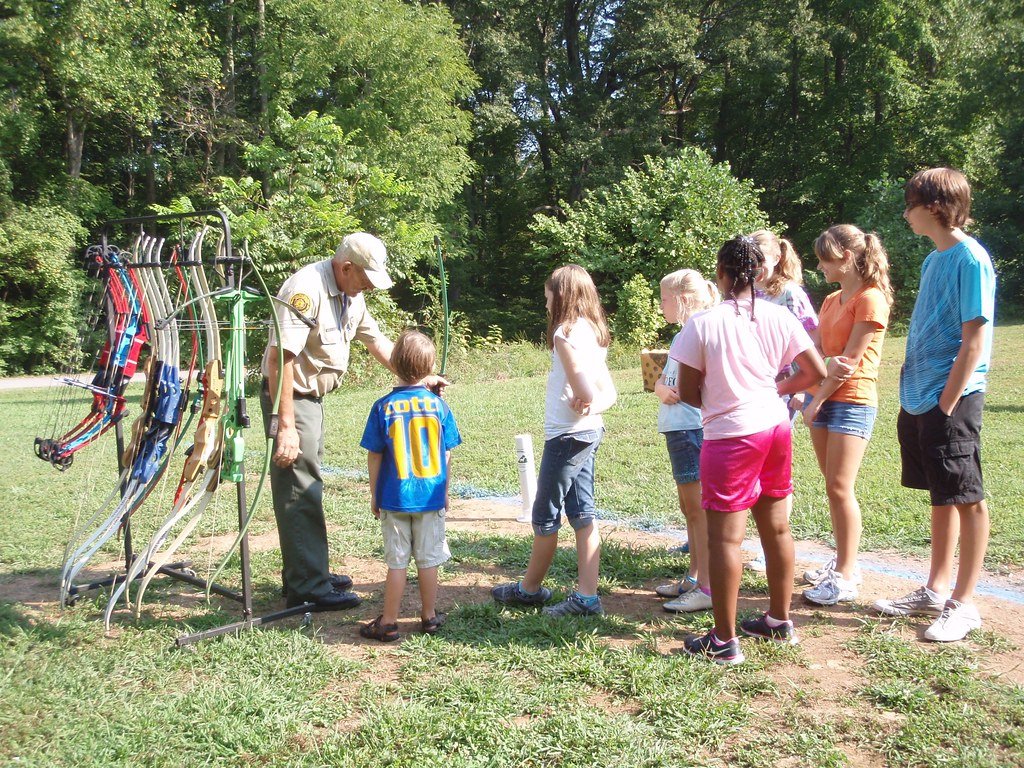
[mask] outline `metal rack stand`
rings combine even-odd
[[[217,584],[209,584],[189,571],[189,562],[183,561],[163,566],[156,572],[241,603],[242,616],[240,621],[205,631],[184,634],[175,639],[176,646],[183,647],[214,637],[268,624],[295,615],[309,613],[315,609],[314,603],[306,603],[261,616],[253,616],[250,554],[247,527],[247,508],[244,468],[244,459],[239,459],[239,473],[231,479],[235,482],[239,529],[242,533],[238,542],[241,576],[241,591],[237,592]],[[103,248],[107,248],[107,234],[116,226],[135,227],[158,226],[188,220],[215,220],[220,227],[224,240],[223,256],[216,258],[215,263],[218,268],[223,268],[226,288],[216,293],[222,300],[226,299],[238,304],[243,315],[245,301],[253,292],[242,285],[243,276],[240,267],[247,260],[235,256],[232,248],[230,225],[224,213],[218,209],[187,213],[136,217],[108,221],[104,227]],[[83,592],[117,584],[123,582],[136,556],[132,551],[130,519],[127,513],[123,522],[125,554],[125,573],[101,580],[71,587],[72,603]],[[235,409],[235,415],[242,427],[248,427],[249,423],[243,391],[235,400],[224,407]],[[122,428],[119,423],[116,428],[119,473],[123,471],[122,458],[124,443]]]

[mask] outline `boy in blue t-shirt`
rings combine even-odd
[[[423,380],[432,373],[436,352],[430,339],[418,331],[408,330],[400,335],[392,353],[391,362],[400,384],[372,406],[360,445],[367,450],[372,513],[380,520],[384,541],[384,558],[388,568],[382,614],[359,629],[363,637],[389,643],[399,639],[397,620],[410,557],[417,563],[421,604],[421,626],[424,633],[433,634],[443,625],[446,615],[435,610],[439,566],[451,557],[445,537],[445,516],[448,506],[449,451],[462,442],[454,417],[445,401],[424,386]]]
[[[973,596],[981,571],[989,537],[989,515],[985,501],[980,458],[980,436],[986,379],[991,357],[996,279],[989,254],[978,242],[960,229],[970,221],[970,184],[961,172],[947,168],[936,168],[917,173],[906,183],[904,217],[914,233],[930,238],[936,246],[923,263],[918,297],[912,314],[900,384],[901,407],[897,425],[901,454],[903,486],[931,492],[931,559],[928,583],[905,597],[877,601],[874,608],[888,615],[929,615],[938,617],[923,635],[930,641],[958,641],[982,624]],[[959,529],[960,558],[954,586],[951,579]]]

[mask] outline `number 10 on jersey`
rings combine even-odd
[[[399,416],[388,424],[388,433],[392,442],[397,476],[403,481],[411,476],[422,479],[437,477],[441,472],[440,424],[435,417],[411,414]]]

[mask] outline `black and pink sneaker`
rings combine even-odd
[[[777,626],[770,626],[767,620],[768,613],[766,613],[759,617],[740,621],[741,631],[748,636],[781,644],[795,645],[799,643],[799,639],[796,633],[792,621],[787,621]]]
[[[745,659],[740,647],[739,639],[735,637],[725,642],[720,642],[712,629],[705,637],[696,637],[688,638],[684,643],[685,652],[694,656],[700,656],[720,665],[733,665],[743,663]]]

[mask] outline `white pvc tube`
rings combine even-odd
[[[530,434],[515,435],[515,450],[519,473],[522,499],[521,514],[517,519],[518,522],[524,522],[528,523],[532,521],[532,509],[536,491],[536,479],[532,438]]]

